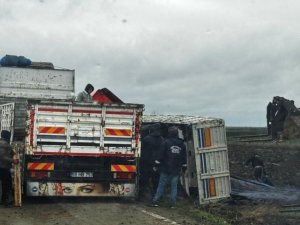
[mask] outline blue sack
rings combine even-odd
[[[2,66],[12,67],[16,66],[21,67],[26,67],[31,65],[31,60],[23,56],[7,55],[0,60],[1,67]]]
[[[19,56],[18,59],[18,66],[21,67],[26,67],[30,65],[31,65],[31,60],[30,60],[27,58],[23,56]]]
[[[4,66],[18,66],[19,59],[18,56],[12,55],[8,55],[4,56],[1,60],[1,65]]]

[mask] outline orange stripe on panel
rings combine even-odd
[[[38,163],[28,163],[27,165],[27,169],[29,170],[33,170],[37,167],[35,166],[38,166]]]
[[[54,163],[28,163],[27,165],[27,169],[30,170],[54,170]]]
[[[65,134],[65,128],[63,127],[40,127],[38,128],[39,132],[39,133],[50,134]]]
[[[56,127],[49,127],[47,134],[48,133],[55,133],[56,129]]]
[[[113,172],[117,172],[122,171],[120,167],[118,166],[120,165],[111,165],[111,171]]]
[[[52,163],[51,166],[49,166],[48,170],[54,170],[54,163]]]
[[[215,197],[216,195],[215,180],[215,178],[210,178],[209,181],[209,187],[210,197]]]
[[[36,166],[35,170],[43,170],[43,167],[46,165],[44,163],[40,163]]]
[[[120,131],[122,134],[122,136],[131,136],[131,130],[127,129],[128,130],[120,130]]]
[[[40,127],[38,128],[39,132],[40,133],[47,133],[48,129],[48,127]]]
[[[132,165],[111,165],[111,171],[114,172],[136,172],[136,166]]]
[[[114,172],[115,172],[115,168],[114,165],[111,165],[111,171]]]
[[[107,128],[106,130],[105,128],[105,135],[118,136],[131,136],[132,134],[131,130],[129,129],[111,129]]]
[[[65,128],[63,127],[57,127],[56,129],[56,133],[61,134],[65,134]]]
[[[115,129],[105,129],[105,135],[111,135],[116,136],[116,134],[114,130]]]
[[[44,165],[42,170],[54,170],[54,163],[45,163],[45,165]]]
[[[128,170],[126,166],[124,165],[119,165],[120,168],[122,172],[128,172]]]
[[[65,128],[63,127],[55,127],[52,132],[52,133],[59,134],[64,134],[65,132]]]
[[[117,129],[114,130],[115,136],[122,136],[122,132],[121,134],[120,130],[115,130]]]
[[[123,165],[126,166],[126,167],[129,173],[130,172],[136,172],[136,166],[130,165]]]
[[[205,128],[204,132],[205,138],[205,147],[207,147],[211,146],[211,141],[210,128]]]

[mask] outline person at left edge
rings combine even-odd
[[[1,134],[0,145],[0,178],[2,185],[2,192],[1,201],[5,206],[9,206],[13,203],[10,201],[10,197],[12,190],[12,179],[10,170],[12,167],[12,163],[17,165],[18,161],[19,160],[13,159],[13,152],[12,148],[9,143],[11,134],[10,132],[6,130],[2,130]]]

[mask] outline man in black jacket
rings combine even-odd
[[[159,173],[157,171],[153,171],[154,163],[157,157],[156,157],[160,149],[160,147],[163,141],[160,130],[161,128],[160,124],[156,124],[150,130],[148,135],[143,138],[141,147],[142,151],[140,162],[141,171],[140,186],[140,191],[141,195],[145,194],[148,188],[151,192],[151,195],[153,195],[153,192],[157,189],[159,177]]]
[[[154,169],[159,166],[160,173],[160,177],[159,182],[156,193],[153,199],[151,206],[156,207],[164,192],[166,184],[170,182],[171,186],[170,205],[171,208],[175,207],[177,195],[177,188],[179,177],[181,171],[185,172],[187,166],[186,163],[186,148],[182,140],[178,138],[178,128],[174,126],[168,128],[168,137],[162,144],[156,160],[155,159],[156,166]]]
[[[11,174],[10,170],[14,161],[13,158],[13,152],[11,147],[9,143],[10,139],[10,132],[5,130],[2,130],[1,134],[0,145],[0,178],[2,185],[2,196],[1,200],[3,204],[7,206],[13,203],[9,201],[9,197],[11,193],[12,189],[12,181]]]

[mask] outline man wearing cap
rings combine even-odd
[[[12,163],[18,163],[13,158],[13,152],[11,147],[9,143],[10,141],[10,137],[11,133],[10,132],[6,130],[2,130],[1,134],[0,145],[0,178],[2,185],[2,192],[1,203],[5,205],[5,206],[9,206],[12,202],[9,199],[12,189],[12,181],[11,174],[10,170],[12,166]]]
[[[84,91],[80,92],[75,99],[76,102],[82,102],[91,103],[93,102],[91,94],[94,90],[94,89],[93,85],[89,84],[87,84]]]
[[[153,169],[159,168],[160,172],[160,177],[158,186],[154,197],[150,206],[157,207],[160,200],[164,192],[165,187],[167,183],[170,183],[171,187],[170,204],[170,208],[174,208],[176,203],[177,193],[177,187],[180,173],[185,171],[187,166],[186,161],[186,148],[183,140],[178,138],[178,128],[174,126],[168,128],[168,137],[162,144],[156,160],[155,161],[156,165]]]

